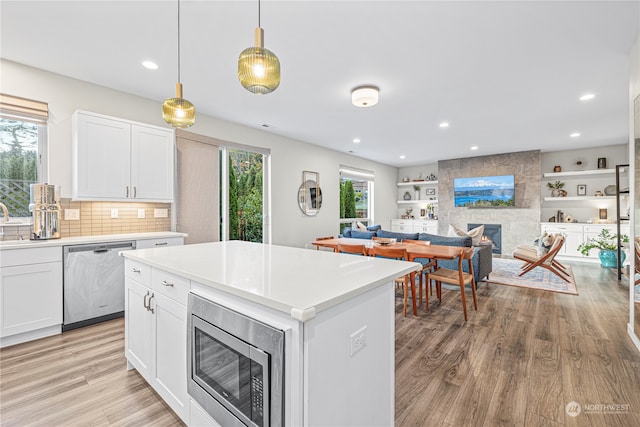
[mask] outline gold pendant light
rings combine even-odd
[[[255,30],[255,47],[248,48],[241,52],[238,61],[238,77],[242,86],[254,94],[267,94],[272,92],[277,89],[280,83],[280,63],[278,57],[272,52],[264,48],[264,32],[260,25],[260,0],[258,0],[258,26]]]
[[[178,46],[177,55],[178,81],[176,84],[176,98],[166,98],[162,106],[163,118],[166,122],[176,128],[187,128],[191,126],[195,123],[195,106],[189,101],[183,98],[182,85],[180,82],[180,0],[178,0],[178,9],[177,16],[178,20],[177,31],[178,36],[177,38]]]

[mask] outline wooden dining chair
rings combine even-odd
[[[323,237],[318,237],[314,240],[317,241],[328,240],[336,238],[333,236],[325,236]],[[332,248],[328,248],[328,247],[325,249],[331,249],[331,251],[336,252],[336,250]],[[320,246],[316,246],[316,250],[320,250]]]
[[[366,246],[363,244],[338,244],[338,252],[340,253],[344,253],[361,255],[366,256],[368,255]]]
[[[423,298],[422,296],[423,282],[423,275],[426,280],[426,274],[435,270],[437,266],[437,261],[433,259],[410,256],[409,262],[410,261],[418,262],[422,264],[422,269],[419,273],[418,300],[421,306]],[[431,295],[433,294],[432,285],[432,281],[424,280],[425,286],[424,286],[426,297],[426,307],[428,312],[429,303],[428,299],[430,295],[426,293],[431,291]],[[425,240],[419,240],[405,239],[401,242],[404,244],[409,244],[430,245],[432,242]]]
[[[374,245],[370,250],[369,255],[376,257],[381,257],[399,260],[408,260],[407,250],[405,248],[380,246]],[[412,290],[412,297],[415,298],[415,280],[413,279],[411,273],[393,280],[397,285],[401,285],[403,288],[404,307],[403,308],[403,316],[406,317],[409,287],[411,284]],[[414,306],[415,304],[415,299],[414,300]]]
[[[433,272],[426,275],[427,280],[432,280],[436,282],[436,286],[437,296],[440,301],[442,300],[442,283],[460,286],[461,295],[461,299],[463,307],[464,318],[466,322],[468,319],[466,303],[465,286],[470,283],[473,297],[474,308],[477,312],[477,305],[476,286],[472,262],[472,258],[475,251],[475,247],[462,247],[458,260],[458,270],[439,267]],[[468,263],[468,272],[463,272],[463,263],[466,259]]]
[[[547,253],[542,255],[529,251],[525,251],[516,249],[512,254],[514,258],[525,262],[519,275],[522,276],[537,267],[545,268],[563,280],[569,282],[569,273],[564,266],[554,261],[554,259],[561,249],[564,244],[565,239],[564,236],[558,236]]]

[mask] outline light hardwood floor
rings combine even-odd
[[[580,295],[574,296],[482,283],[479,288],[477,313],[469,303],[469,321],[464,323],[458,292],[443,290],[443,304],[426,313],[421,309],[418,316],[402,317],[402,299],[398,297],[396,311],[396,425],[401,426],[640,426],[640,355],[626,335],[628,293],[617,282],[612,272],[591,264],[572,264]],[[0,350],[0,422],[2,426],[146,425],[173,426],[182,423],[135,371],[127,371],[123,351],[123,320],[119,319],[52,337]],[[585,414],[588,405],[629,405],[628,410],[610,414],[594,406],[591,414]],[[582,413],[575,418],[567,416],[564,408],[572,400],[581,404]]]

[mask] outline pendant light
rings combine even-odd
[[[192,126],[195,122],[195,106],[189,101],[183,98],[182,85],[180,82],[180,0],[178,0],[177,19],[177,71],[178,81],[176,84],[176,98],[166,98],[162,106],[163,118],[166,122],[176,128],[186,128]]]
[[[258,0],[258,26],[255,30],[255,47],[248,48],[241,52],[238,61],[238,77],[241,85],[249,91],[255,94],[267,94],[272,92],[277,89],[280,83],[280,63],[278,57],[272,52],[264,48],[264,32],[260,25],[260,0]]]

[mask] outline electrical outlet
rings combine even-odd
[[[144,208],[140,208],[137,210],[138,216],[136,216],[140,219],[144,219],[145,217],[145,210]]]
[[[118,209],[116,208],[112,208],[111,211],[111,218],[114,219],[118,218]]]
[[[364,348],[367,344],[367,326],[364,326],[358,330],[350,335],[350,356],[352,357],[358,352]]]
[[[64,212],[64,220],[79,220],[80,218],[80,210],[78,209],[65,209]]]
[[[154,209],[154,218],[167,218],[168,216],[168,209],[156,209],[158,208]]]

